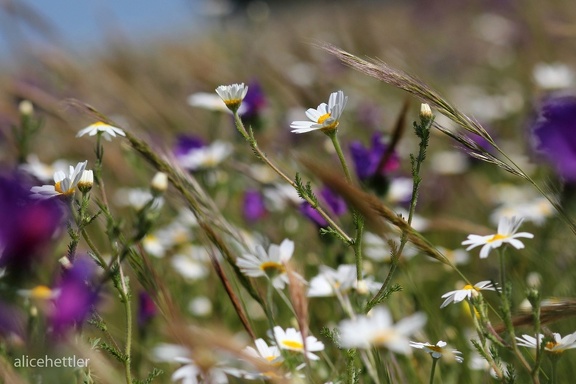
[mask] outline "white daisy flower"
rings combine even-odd
[[[376,307],[370,312],[368,316],[358,316],[354,319],[342,321],[339,326],[341,338],[340,343],[343,348],[357,348],[368,349],[373,346],[380,347],[385,347],[391,351],[397,353],[407,355],[411,355],[410,342],[408,337],[423,327],[426,322],[426,315],[420,312],[414,314],[401,320],[394,325],[390,311],[385,307]]]
[[[281,379],[283,376],[278,369],[281,365],[283,360],[280,350],[277,346],[268,346],[266,342],[260,338],[255,340],[256,349],[247,346],[244,350],[245,354],[262,362],[262,363],[259,367],[259,372],[245,372],[242,376],[243,378],[251,380]]]
[[[433,359],[438,359],[444,356],[452,357],[459,363],[463,362],[462,352],[454,349],[445,348],[447,343],[441,340],[434,345],[429,343],[423,343],[410,341],[410,345],[412,348],[421,349],[430,354]]]
[[[325,297],[334,296],[337,292],[345,294],[352,289],[356,289],[360,292],[367,293],[378,290],[382,284],[378,282],[374,282],[370,278],[362,280],[358,283],[356,270],[356,266],[352,264],[345,264],[338,266],[337,271],[327,266],[320,266],[320,274],[311,279],[307,297]]]
[[[210,145],[194,149],[190,151],[186,154],[179,157],[178,160],[181,166],[189,170],[195,171],[197,170],[213,168],[219,164],[229,156],[232,152],[232,146],[228,143],[220,141],[216,141]]]
[[[317,130],[325,132],[333,131],[338,127],[340,117],[347,102],[348,97],[340,90],[330,95],[328,104],[324,103],[320,104],[316,109],[311,108],[306,111],[306,116],[312,121],[293,121],[290,125],[293,133],[305,133]]]
[[[499,222],[498,227],[498,232],[493,235],[484,236],[472,234],[468,236],[467,240],[463,241],[461,245],[468,245],[467,251],[482,245],[483,246],[480,252],[480,258],[486,258],[491,250],[499,247],[506,243],[510,244],[517,249],[524,249],[524,244],[516,238],[534,238],[533,234],[525,232],[516,233],[523,220],[522,218],[510,217],[512,218],[502,217]]]
[[[27,298],[39,300],[50,300],[56,298],[60,293],[60,289],[52,289],[43,285],[39,285],[31,289],[21,289],[16,292],[20,295]]]
[[[239,83],[241,84],[222,85],[216,88],[216,92],[220,97],[227,107],[233,112],[237,112],[242,102],[248,91],[248,87],[243,83]]]
[[[445,299],[440,308],[443,308],[452,303],[457,303],[462,301],[465,299],[470,299],[479,295],[479,290],[487,290],[496,291],[497,289],[494,284],[490,281],[482,281],[473,285],[467,284],[461,289],[448,292],[440,297]]]
[[[273,364],[280,363],[283,359],[280,350],[277,346],[268,346],[266,342],[260,338],[255,340],[256,349],[249,346],[244,349],[244,352],[248,355],[255,358],[260,359]]]
[[[54,177],[55,185],[47,185],[32,187],[31,190],[33,197],[41,199],[49,198],[60,195],[70,196],[74,194],[77,185],[81,178],[87,164],[87,161],[77,163],[76,167],[69,166],[69,172],[67,176],[65,172],[59,171],[55,172]]]
[[[557,333],[553,333],[553,340],[547,341],[545,344],[544,349],[549,352],[554,354],[558,354],[562,353],[566,350],[576,348],[576,332],[562,337]],[[532,336],[524,334],[522,337],[516,337],[519,346],[531,348],[537,348],[537,339]],[[538,334],[538,341],[540,345],[544,341],[545,337],[543,334]]]
[[[85,135],[94,136],[97,134],[102,134],[107,141],[111,141],[111,137],[121,136],[125,136],[125,132],[121,129],[110,125],[100,121],[98,121],[81,130],[77,133],[76,137],[80,137]]]
[[[271,244],[267,253],[262,246],[257,245],[255,250],[256,255],[250,254],[245,254],[235,262],[245,275],[252,277],[267,277],[271,279],[273,286],[282,290],[289,281],[285,266],[292,256],[294,249],[294,242],[290,240],[286,239],[279,245]]]
[[[301,332],[293,328],[288,328],[284,331],[281,327],[277,326],[273,330],[275,339],[279,348],[282,349],[289,350],[297,352],[304,353],[304,346],[306,349],[306,356],[311,360],[319,360],[319,357],[310,352],[318,352],[324,350],[324,344],[315,337],[311,335],[307,336],[305,342],[305,347],[304,342]]]
[[[182,384],[199,384],[203,383],[220,384],[228,384],[228,379],[224,369],[216,366],[212,367],[208,370],[204,370],[197,366],[190,358],[179,357],[175,359],[178,362],[185,364],[174,372],[171,377],[172,382],[178,382]]]

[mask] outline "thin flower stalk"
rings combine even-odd
[[[357,279],[359,282],[362,278],[363,263],[362,262],[362,240],[364,223],[364,219],[355,208],[352,212],[354,224],[356,232],[353,244],[357,275]],[[347,162],[343,153],[337,134],[337,130],[326,131],[327,135],[331,140],[339,159],[345,175],[346,181],[352,185],[352,180]]]
[[[411,226],[417,202],[420,184],[422,180],[420,176],[421,166],[426,157],[426,153],[430,133],[430,129],[434,120],[433,114],[424,113],[420,113],[420,123],[414,123],[414,127],[416,134],[420,139],[419,151],[417,157],[411,156],[413,184],[412,196],[410,202],[409,214],[407,220],[408,225]],[[399,259],[401,256],[404,248],[408,241],[408,233],[403,231],[398,249],[392,255],[391,266],[387,276],[381,288],[366,305],[366,313],[384,298],[388,290],[394,274],[398,266]]]
[[[283,172],[273,163],[269,160],[265,154],[259,147],[252,131],[250,129],[250,133],[247,132],[241,119],[238,113],[236,111],[234,114],[235,123],[238,130],[246,140],[247,140],[257,157],[266,164],[276,173],[294,188],[297,189],[296,183]],[[334,221],[310,196],[303,195],[302,197],[328,222],[329,226],[333,228],[347,243],[354,244],[354,240],[339,226]]]
[[[132,384],[131,366],[132,328],[132,312],[130,302],[131,294],[127,279],[124,274],[121,264],[118,262],[118,271],[120,279],[120,287],[117,288],[121,296],[121,301],[125,309],[126,319],[126,339],[123,360],[125,371],[126,384]]]
[[[510,339],[510,346],[516,356],[523,366],[532,374],[532,369],[530,365],[526,360],[518,348],[515,336],[515,330],[513,324],[510,303],[511,285],[506,281],[505,258],[505,254],[506,246],[498,250],[500,262],[500,278],[501,296],[500,294],[504,322]],[[534,383],[538,382],[537,376],[533,376]]]

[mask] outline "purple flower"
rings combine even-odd
[[[261,86],[255,79],[249,83],[247,93],[242,102],[239,112],[242,121],[244,125],[249,126],[255,131],[259,131],[263,126],[261,118],[261,113],[266,104],[266,99]]]
[[[250,222],[254,222],[264,217],[267,212],[265,206],[263,197],[259,190],[250,189],[245,191],[243,201],[243,215],[246,221]]]
[[[178,135],[176,143],[173,148],[173,153],[176,158],[182,157],[186,155],[191,151],[200,148],[204,147],[206,145],[204,141],[200,138],[196,136],[188,135]]]
[[[377,169],[387,149],[387,145],[382,140],[382,134],[377,132],[372,135],[371,148],[366,148],[361,142],[357,141],[351,142],[349,146],[353,161],[356,173],[359,179],[363,181],[367,181],[377,176],[383,176],[395,170],[399,167],[399,159],[397,154],[393,152],[386,162],[378,169]]]
[[[545,99],[542,104],[537,119],[533,124],[532,129],[535,141],[535,148],[546,156],[549,161],[566,182],[576,182],[576,96],[563,96],[551,96]]]
[[[336,216],[342,216],[347,210],[346,204],[343,198],[336,194],[327,187],[324,187],[320,193],[320,201],[325,203],[329,212],[330,213]],[[324,218],[308,203],[305,202],[301,204],[300,209],[301,213],[315,223],[318,227],[325,227],[329,225]]]
[[[262,88],[259,83],[255,79],[249,83],[247,93],[245,97],[242,102],[241,115],[242,119],[253,119],[260,115],[261,111],[266,105],[266,99]]]
[[[138,308],[138,313],[137,320],[139,329],[142,329],[150,322],[157,312],[156,306],[148,293],[144,291],[139,292],[138,300],[139,305]]]
[[[40,259],[45,255],[54,236],[62,227],[65,214],[62,205],[56,199],[38,200],[32,198],[29,191],[30,186],[17,176],[0,176],[0,268],[6,268],[9,273],[20,274],[28,273],[32,263]]]
[[[49,322],[55,335],[61,336],[74,326],[81,325],[91,312],[98,299],[98,291],[95,287],[92,281],[95,276],[96,270],[96,265],[92,260],[86,257],[81,257],[76,260],[70,269],[64,271],[61,281],[57,284],[56,288],[59,292],[54,301],[54,308],[49,317]]]

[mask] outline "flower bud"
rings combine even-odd
[[[93,171],[91,170],[84,170],[80,179],[78,183],[78,189],[84,194],[89,192],[92,188],[94,181]]]
[[[157,172],[154,176],[151,182],[151,186],[152,192],[153,194],[158,195],[162,194],[167,190],[168,186],[168,177],[166,173],[161,172]]]
[[[420,113],[420,117],[428,120],[432,118],[432,111],[430,107],[427,103],[422,103],[421,106]]]
[[[32,103],[28,100],[24,100],[20,102],[19,106],[19,110],[22,115],[29,116],[33,114],[34,112],[34,108]]]

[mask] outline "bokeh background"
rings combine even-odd
[[[329,42],[359,56],[380,59],[419,77],[484,126],[508,154],[540,182],[550,186],[569,212],[574,212],[574,185],[564,182],[542,154],[535,151],[531,128],[542,100],[553,93],[570,94],[574,89],[576,54],[576,8],[571,1],[444,0],[440,1],[207,1],[197,0],[135,1],[4,1],[0,1],[0,160],[5,168],[18,165],[11,127],[19,121],[18,103],[30,99],[45,125],[32,142],[32,152],[46,165],[63,158],[72,163],[88,159],[93,162],[93,141],[75,139],[76,132],[94,120],[67,100],[76,99],[89,104],[162,152],[170,153],[180,135],[194,135],[208,142],[222,139],[234,145],[234,155],[213,174],[197,176],[230,222],[278,243],[286,236],[297,241],[297,262],[308,280],[322,263],[334,267],[351,258],[343,246],[319,237],[316,226],[300,214],[297,206],[270,212],[255,221],[243,216],[244,192],[248,189],[262,191],[274,180],[252,166],[255,161],[235,130],[229,116],[189,105],[190,94],[213,91],[218,85],[244,82],[261,87],[264,97],[257,124],[259,145],[291,172],[306,172],[296,159],[299,155],[313,157],[318,164],[337,164],[324,135],[293,135],[288,128],[291,121],[301,119],[304,108],[316,106],[339,88],[350,97],[339,134],[344,146],[357,139],[367,144],[374,131],[390,135],[404,101],[410,100],[409,120],[416,118],[420,103],[402,92],[348,68],[318,47],[318,43]],[[435,244],[454,250],[476,228],[487,233],[496,226],[491,214],[499,207],[519,199],[531,200],[537,195],[515,177],[493,166],[470,159],[448,137],[433,133],[418,210],[427,223],[424,230]],[[536,233],[536,238],[522,254],[513,254],[512,280],[515,284],[515,309],[523,301],[527,278],[536,276],[544,297],[575,297],[573,236],[559,218],[548,212],[541,226],[529,221],[522,229]],[[405,307],[437,314],[426,330],[437,339],[446,338],[463,351],[470,352],[463,329],[471,322],[464,310],[438,311],[441,294],[454,289],[460,278],[421,254],[403,264],[397,281],[405,288],[391,307],[400,317]],[[206,297],[212,306],[203,314],[187,313],[194,322],[211,325],[217,318],[219,325],[237,332],[240,328],[221,286],[212,271],[205,280],[189,282],[167,263],[175,254],[167,252],[165,259],[152,259],[161,275],[177,277],[166,282],[177,303],[186,310],[196,296]],[[147,186],[155,171],[125,145],[116,141],[106,146],[104,165],[110,194],[128,188]],[[497,277],[497,265],[479,260],[474,250],[461,268],[473,282]],[[409,176],[408,154],[418,148],[416,139],[408,129],[397,148],[400,164],[393,177]],[[453,366],[445,371],[445,382],[490,382],[489,374]],[[145,352],[164,339],[162,319],[157,319],[153,329],[160,331],[137,341],[143,372],[150,367]],[[316,302],[311,324],[334,323],[334,302]],[[177,215],[181,202],[173,192],[167,196],[167,212],[158,220],[157,228],[168,225]],[[367,261],[367,271],[382,281],[387,269],[386,261]],[[121,310],[108,302],[105,310],[120,335]],[[573,333],[575,321],[564,319],[553,330]],[[118,204],[117,210],[130,223],[132,212]],[[572,366],[563,360],[563,377],[574,373]],[[97,241],[105,243],[103,231],[93,230]],[[452,122],[438,116],[438,123],[453,129]],[[268,324],[256,319],[257,327],[264,334]],[[538,68],[552,68],[547,75],[539,75]],[[165,365],[165,371],[172,372],[175,365]],[[427,370],[419,378],[425,381]]]

